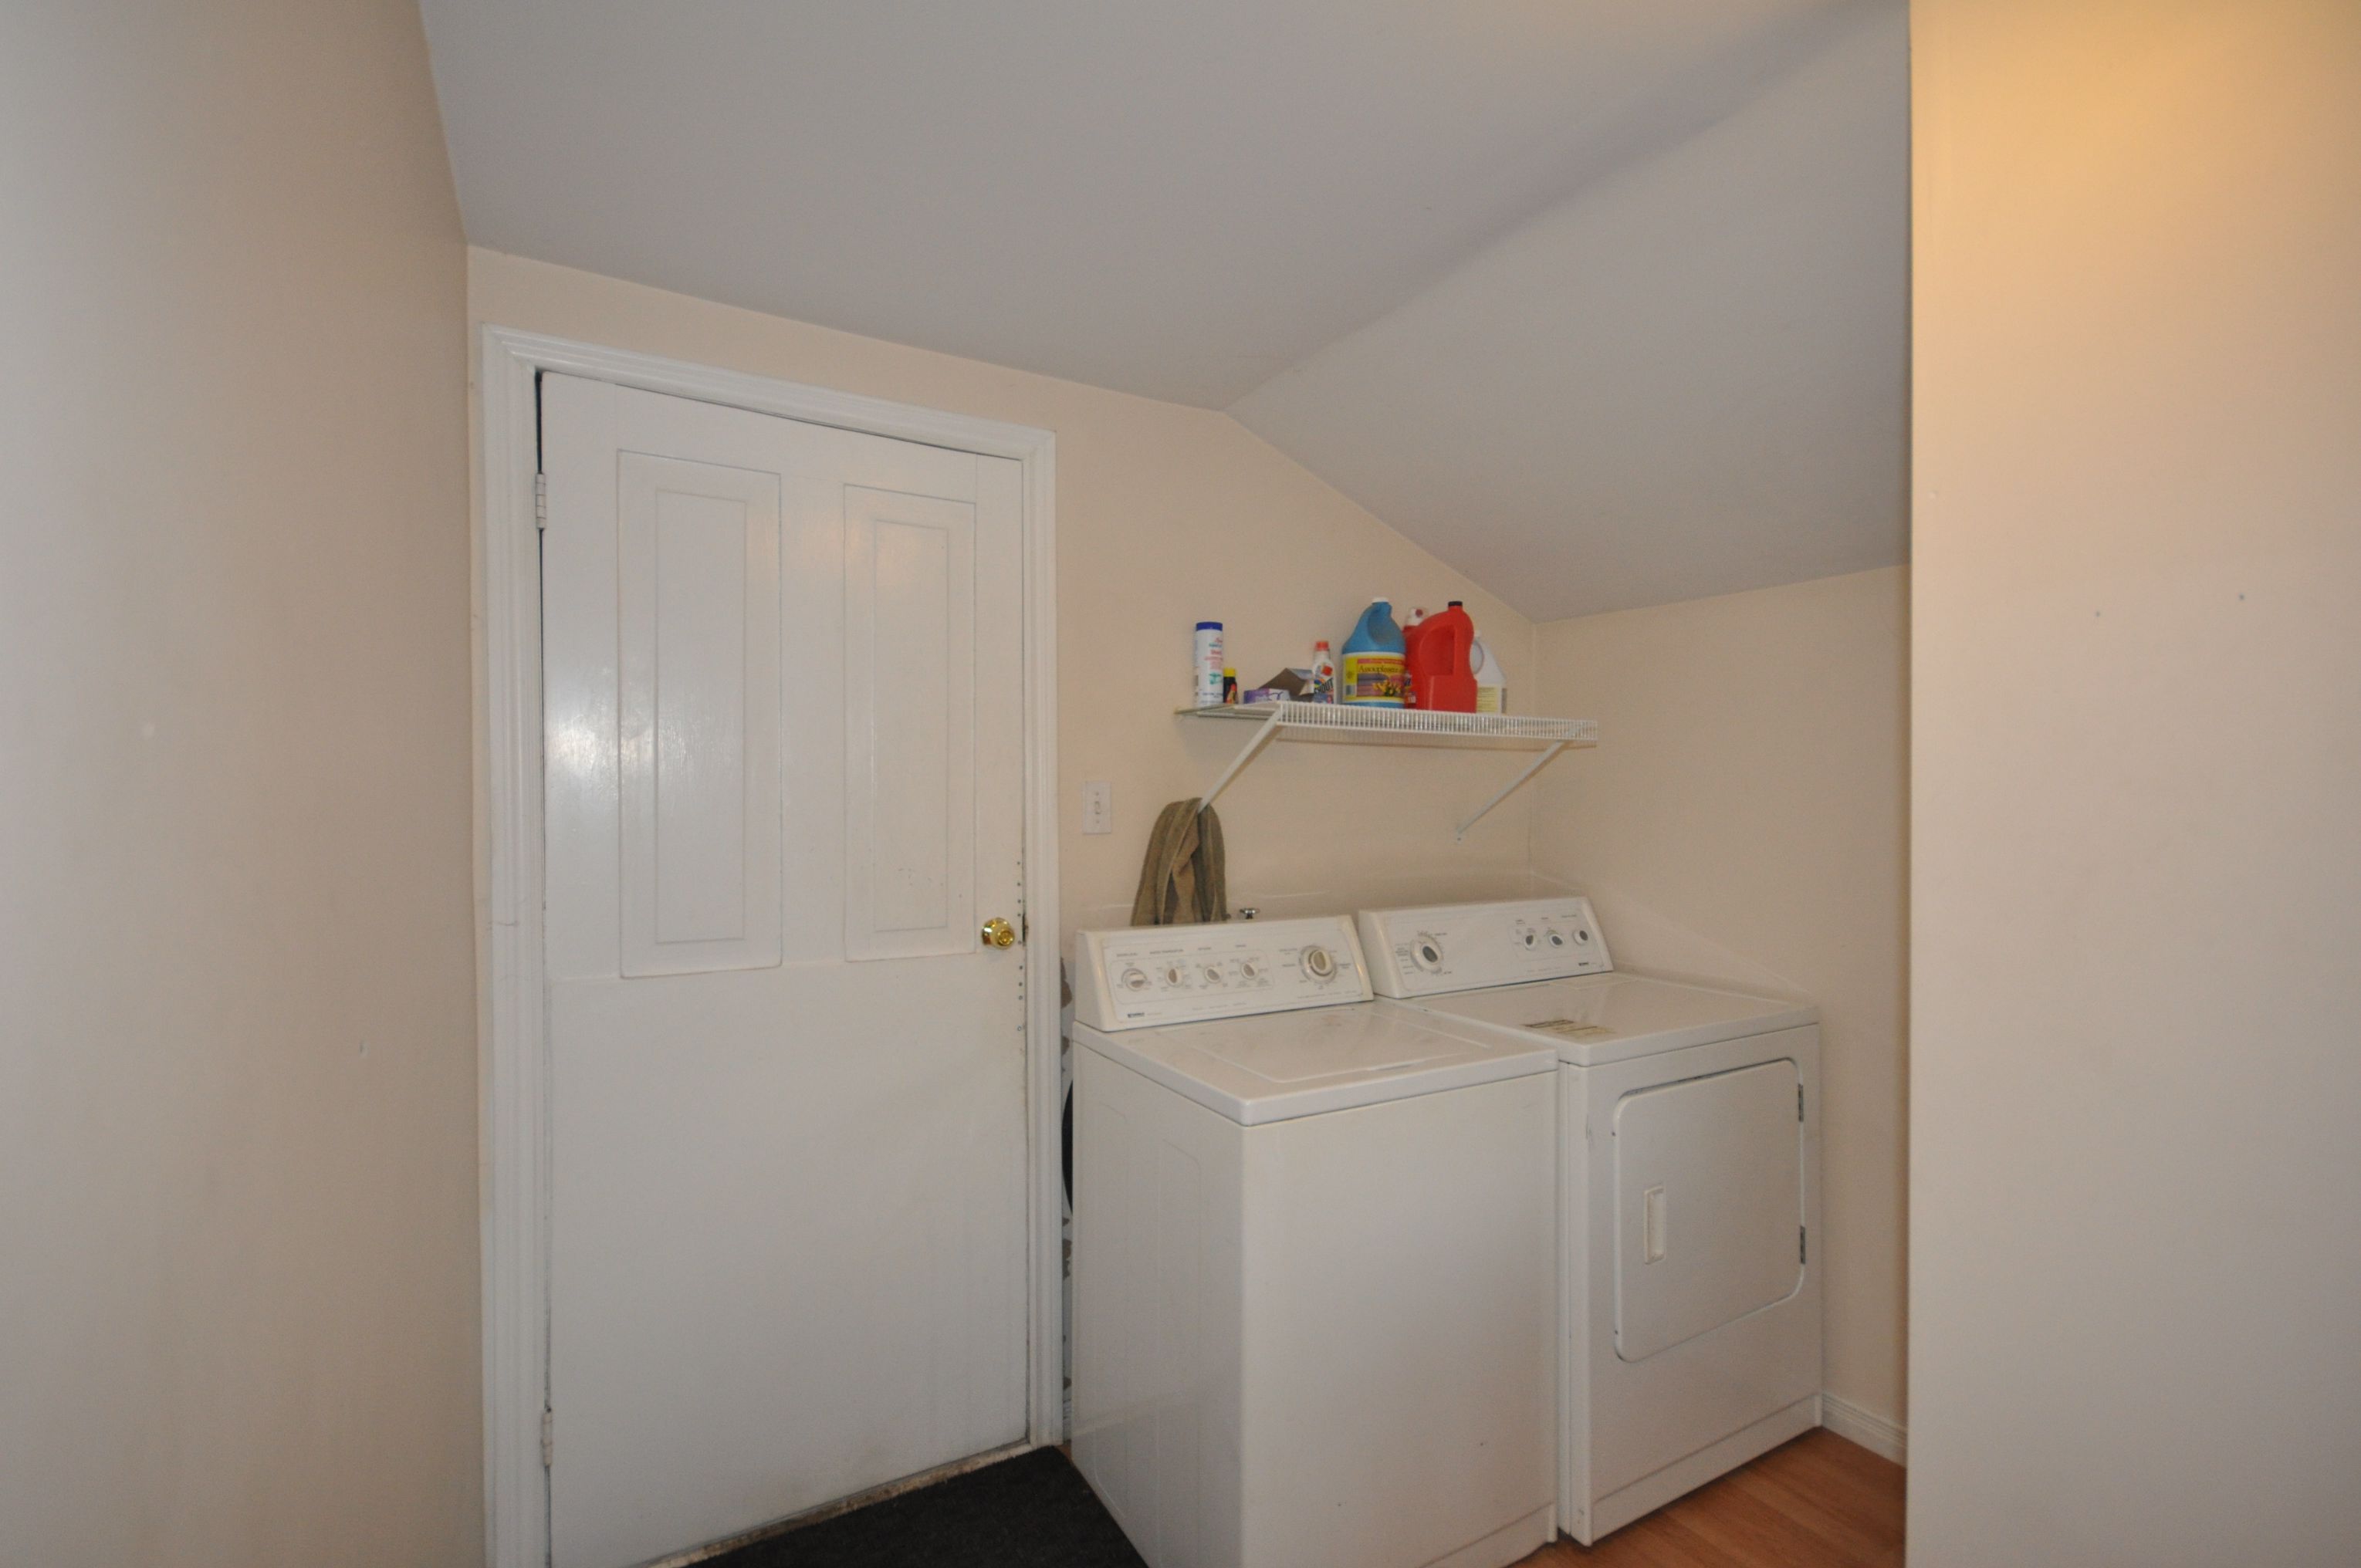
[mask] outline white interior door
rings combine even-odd
[[[556,1568],[620,1568],[715,1540],[856,1491],[1023,1438],[1026,1431],[1025,1034],[1020,958],[979,939],[984,919],[1017,921],[1023,806],[1020,465],[552,374],[543,378],[544,730],[550,1112],[550,1525]]]

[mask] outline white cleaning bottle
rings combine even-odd
[[[1223,622],[1201,620],[1195,626],[1192,665],[1193,674],[1192,704],[1198,707],[1219,707],[1224,702],[1224,638]]]
[[[1472,646],[1472,666],[1477,685],[1476,711],[1481,713],[1506,713],[1506,679],[1504,671],[1480,634],[1474,641]]]

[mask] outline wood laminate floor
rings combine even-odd
[[[1903,1562],[1905,1472],[1902,1467],[1825,1430],[1814,1430],[1586,1549],[1564,1538],[1522,1561],[1516,1568],[1898,1568]]]

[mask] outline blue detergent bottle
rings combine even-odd
[[[1372,601],[1343,645],[1338,697],[1344,703],[1399,708],[1404,707],[1405,638],[1392,617],[1389,600],[1380,598]]]

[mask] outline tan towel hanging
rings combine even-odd
[[[1217,814],[1212,808],[1199,809],[1199,799],[1192,798],[1167,805],[1159,815],[1150,836],[1131,917],[1133,927],[1220,922],[1228,920],[1223,836]]]

